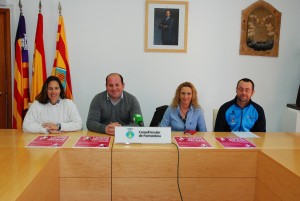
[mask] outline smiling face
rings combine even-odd
[[[179,100],[180,98],[180,104],[187,106],[189,106],[191,102],[193,96],[192,89],[189,87],[182,87],[180,93]]]
[[[60,97],[61,90],[58,82],[56,81],[50,81],[47,88],[47,95],[49,99],[51,104],[56,104]]]
[[[109,96],[111,100],[116,101],[121,97],[124,87],[124,83],[122,83],[120,76],[116,74],[112,74],[107,78],[106,89]]]

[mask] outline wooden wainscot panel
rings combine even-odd
[[[17,200],[20,201],[22,200],[27,201],[42,201],[40,200],[47,201],[59,201],[60,199],[60,191],[59,170],[59,155],[57,151],[53,156],[53,157],[45,166],[40,172],[40,173],[36,175],[30,185],[27,186],[27,187]],[[33,166],[36,164],[32,163],[31,165]],[[33,151],[38,152],[38,149]],[[25,172],[22,174],[26,174]],[[43,150],[40,151],[43,152]]]
[[[61,148],[60,151],[60,177],[89,177],[87,178],[96,177],[111,177],[111,153],[108,148],[107,150],[92,148]]]
[[[154,151],[156,152],[148,151],[137,152],[130,151],[126,152],[126,151],[123,152],[113,151],[112,162],[112,177],[176,177],[177,165],[177,153],[174,148],[174,151]]]
[[[277,162],[274,158],[275,157],[271,158],[260,151],[258,155],[258,160],[257,179],[265,185],[275,194],[282,200],[291,201],[300,201],[300,180],[299,176],[292,172],[281,164]],[[285,150],[278,150],[281,151],[281,155],[285,153]],[[289,149],[287,153],[292,153]]]
[[[180,201],[180,195],[177,187],[177,183],[176,178],[113,178],[112,183],[112,200],[115,201],[173,201]]]
[[[266,186],[260,181],[257,179],[256,178],[255,193],[255,197],[254,201],[281,201],[281,199],[275,194]]]
[[[255,185],[255,178],[180,178],[180,185],[182,193],[183,199],[185,201],[198,201],[196,200],[203,201],[253,201],[254,197]]]
[[[180,177],[256,177],[257,151],[258,150],[230,150],[220,149],[216,150],[192,149],[180,149]]]
[[[111,201],[111,179],[109,178],[61,178],[61,193],[60,200],[63,201],[92,201],[96,200],[107,201]]]

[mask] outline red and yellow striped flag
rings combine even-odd
[[[66,98],[71,99],[73,99],[72,91],[72,87],[71,80],[69,63],[68,56],[67,44],[64,26],[64,21],[62,16],[59,16],[58,26],[56,46],[56,55],[54,61],[52,72],[52,76],[57,76],[61,81],[65,89]]]
[[[19,19],[18,27],[17,29],[15,41],[15,52],[14,75],[14,90],[13,113],[13,128],[18,129],[22,128],[22,122],[28,108],[29,96],[29,70],[28,66],[29,66],[27,41],[26,34],[26,29],[25,18],[21,12]]]
[[[35,46],[33,60],[32,78],[31,89],[31,93],[30,98],[32,103],[35,99],[35,98],[40,92],[42,88],[43,84],[47,77],[46,74],[46,64],[44,48],[43,31],[43,15],[39,12],[38,17],[37,26],[35,40]]]

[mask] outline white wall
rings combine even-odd
[[[240,56],[239,51],[241,16],[241,11],[257,1],[251,0],[212,0],[208,1],[196,0],[189,0],[188,47],[187,53],[144,53],[145,0],[78,0],[74,1],[66,0],[60,0],[63,8],[62,13],[64,17],[69,53],[74,98],[85,125],[90,102],[96,93],[105,90],[105,77],[112,72],[118,72],[122,74],[126,84],[125,89],[139,99],[145,121],[145,125],[149,125],[154,111],[157,106],[170,103],[176,88],[181,82],[190,81],[197,87],[200,103],[204,109],[208,131],[212,129],[212,110],[235,96],[235,89],[236,83],[240,78],[247,77],[253,79],[256,85],[256,92],[253,99],[265,109],[268,131],[280,131],[283,112],[286,104],[295,102],[300,79],[300,37],[299,14],[300,0],[272,0],[266,1],[282,12],[279,51],[279,57]],[[58,0],[44,1],[42,11],[44,18],[44,39],[48,76],[51,71],[54,57],[58,15]],[[38,0],[23,0],[23,12],[26,19],[31,67],[38,10]],[[8,7],[12,9],[12,41],[14,41],[19,15],[18,0],[11,0]]]

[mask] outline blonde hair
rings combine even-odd
[[[198,102],[197,91],[193,84],[189,82],[185,82],[183,83],[182,83],[178,86],[176,90],[175,95],[172,101],[171,106],[175,108],[178,107],[178,106],[180,102],[180,94],[181,90],[183,87],[187,87],[191,88],[192,92],[192,97],[191,102],[190,104],[195,108],[201,108],[201,107]]]

